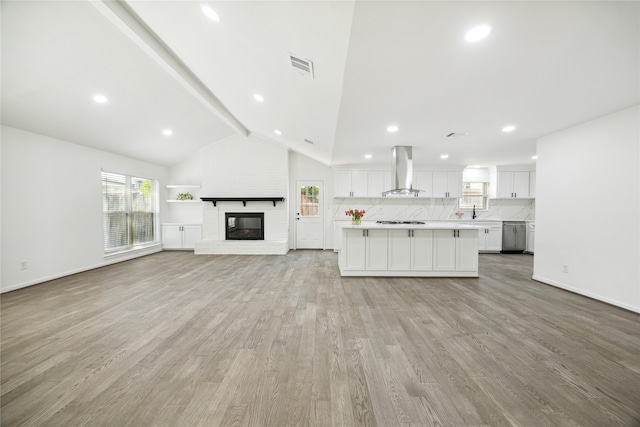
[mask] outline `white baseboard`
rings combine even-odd
[[[17,284],[0,290],[0,293],[4,293],[54,280],[63,277],[91,270],[113,264],[160,252],[163,250],[161,245],[155,245],[151,247],[128,252],[121,256],[111,255],[102,262],[97,264],[84,267],[60,273]]]
[[[635,312],[640,313],[640,307],[630,305],[623,302],[604,297],[600,295],[591,293],[580,289],[569,286],[559,282],[536,275],[532,275],[532,279],[552,286],[556,287],[578,294],[600,301],[616,306],[623,308],[627,310]]]

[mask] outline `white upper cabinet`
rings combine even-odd
[[[369,196],[374,197],[381,197],[383,192],[385,189],[385,171],[368,171],[368,185],[367,192]]]
[[[336,171],[334,175],[334,197],[364,197],[368,196],[368,175],[367,171],[349,170],[343,170],[339,171]]]
[[[334,197],[384,197],[384,192],[395,188],[394,178],[389,170],[348,170],[336,170],[334,174]],[[418,197],[435,198],[457,198],[462,196],[462,171],[446,171],[414,170],[413,177],[413,188],[419,190]]]
[[[334,176],[334,197],[382,197],[382,194],[387,188],[390,175],[381,170],[370,171],[362,170],[336,170]]]
[[[530,198],[529,192],[530,188],[530,171],[497,171],[497,198]]]
[[[433,171],[433,190],[432,197],[447,198],[456,198],[461,197],[462,189],[462,172],[456,171]]]
[[[418,197],[433,197],[433,171],[414,171],[413,178],[413,188],[418,190],[422,190],[418,195]]]

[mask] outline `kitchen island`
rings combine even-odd
[[[342,246],[339,253],[339,268],[342,276],[387,276],[410,277],[478,277],[478,250],[479,226],[451,223],[397,224],[381,224],[372,222],[359,225],[342,225]]]

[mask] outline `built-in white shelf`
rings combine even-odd
[[[202,203],[202,201],[200,200],[179,200],[175,199],[173,200],[167,200],[168,203]]]
[[[167,187],[165,188],[201,188],[201,185],[187,184],[169,184],[165,186]]]

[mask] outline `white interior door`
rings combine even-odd
[[[323,186],[321,181],[297,181],[296,229],[296,249],[324,249],[323,196]]]

